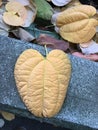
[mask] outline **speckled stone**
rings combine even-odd
[[[83,59],[78,58],[74,56],[69,56],[70,59],[72,64],[72,73],[70,83],[68,89],[67,96],[60,112],[54,117],[49,119],[47,118],[38,118],[33,116],[26,108],[24,104],[21,100],[19,94],[18,94],[14,79],[13,70],[14,72],[14,66],[17,59],[20,54],[21,53],[25,50],[29,48],[33,48],[39,51],[45,56],[45,52],[44,48],[38,45],[34,44],[32,44],[21,41],[6,37],[0,36],[0,109],[1,109],[21,115],[27,117],[39,120],[42,122],[46,122],[57,125],[63,127],[70,128],[74,130],[94,130],[98,129],[98,63],[97,63]]]

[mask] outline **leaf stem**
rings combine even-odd
[[[46,54],[46,58],[48,54],[48,52],[46,44],[44,46]]]
[[[45,28],[48,28],[56,26],[54,25],[47,25],[49,26],[45,26]]]

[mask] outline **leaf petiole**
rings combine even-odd
[[[48,52],[46,44],[44,45],[46,56],[47,58]]]

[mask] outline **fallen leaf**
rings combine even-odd
[[[9,34],[10,26],[8,26],[8,25],[4,23],[3,19],[2,14],[0,14],[0,35],[8,36]],[[1,10],[0,12],[1,13]]]
[[[10,26],[6,24],[3,20],[3,14],[5,11],[5,9],[3,5],[2,5],[0,9],[0,35],[8,36],[9,34]]]
[[[72,55],[82,58],[93,61],[98,62],[98,54],[94,54],[84,55],[83,53],[79,52],[73,52]]]
[[[58,28],[59,26],[59,33],[63,39],[64,39],[70,42],[80,44],[78,43],[83,43],[88,41],[93,38],[94,34],[95,36],[96,31],[95,27],[98,25],[98,21],[92,17],[96,14],[96,10],[93,6],[85,5],[80,5],[73,7],[63,11],[62,12],[55,15],[54,13],[55,16],[53,16],[53,24],[57,26]]]
[[[22,24],[22,27],[29,27],[31,23],[33,23],[36,17],[37,11],[36,4],[35,6],[34,2],[31,1],[31,3],[30,1],[28,6],[25,6],[25,7],[27,11],[27,17],[23,26]]]
[[[32,0],[8,0],[11,2],[17,2],[24,6],[27,12],[27,16],[24,22],[25,23],[19,26],[25,27],[29,27],[30,25],[35,19],[37,13],[37,9],[36,6]],[[23,12],[23,11],[22,10],[22,12]]]
[[[38,44],[43,45],[47,45],[47,47],[49,47],[53,49],[58,49],[62,50],[66,52],[69,48],[69,43],[63,40],[59,40],[54,38],[51,36],[45,34],[41,34],[36,40]]]
[[[50,36],[57,38],[55,39],[60,39],[61,38],[60,35],[59,35],[54,31],[48,31],[36,28],[34,23],[32,24],[28,27],[24,28],[24,29],[30,33],[36,38],[38,38],[40,34],[46,34]]]
[[[6,11],[3,15],[3,19],[6,24],[14,26],[19,26],[23,25],[27,17],[27,11],[25,7],[21,4],[18,2],[13,1],[12,3],[11,1],[7,3],[5,7],[7,11],[7,13]]]
[[[59,6],[63,6],[67,4],[73,0],[51,0],[54,5]]]
[[[22,40],[30,42],[31,41],[35,39],[35,37],[28,32],[22,28],[17,28],[16,30],[12,30],[12,33],[18,38]]]
[[[15,119],[15,115],[14,114],[3,111],[1,111],[1,113],[4,118],[5,119],[9,121],[10,121],[14,119]]]
[[[73,52],[72,55],[82,58],[86,58],[87,59],[85,55],[83,53],[79,52]]]
[[[63,104],[64,100],[66,96],[68,86],[70,78],[71,72],[71,64],[67,54],[60,50],[53,50],[49,52],[50,53],[45,56],[47,57],[42,56],[39,52],[33,49],[28,49],[21,54],[17,60],[15,67],[14,74],[17,88],[21,97],[23,100],[29,111],[36,116],[41,117],[48,117],[48,118],[53,116],[59,112]]]
[[[53,9],[51,5],[45,0],[31,0],[36,4],[37,10],[37,17],[45,20],[51,20],[51,18],[53,14]]]
[[[98,62],[98,54],[93,54],[89,55],[86,55],[86,58],[90,60]]]
[[[85,43],[79,44],[79,46],[83,54],[88,54],[86,55],[91,54],[98,53],[98,43],[94,42],[96,41],[90,40],[89,42]]]

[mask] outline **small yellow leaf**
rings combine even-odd
[[[6,10],[9,12],[5,12],[3,16],[3,18],[5,22],[6,23],[13,26],[16,26],[29,27],[30,25],[35,19],[37,11],[36,6],[33,1],[23,0],[19,1],[21,0],[8,0],[11,1],[6,4]]]
[[[11,120],[15,119],[15,115],[14,114],[3,111],[0,111],[4,119],[9,120],[7,121],[11,121]]]

